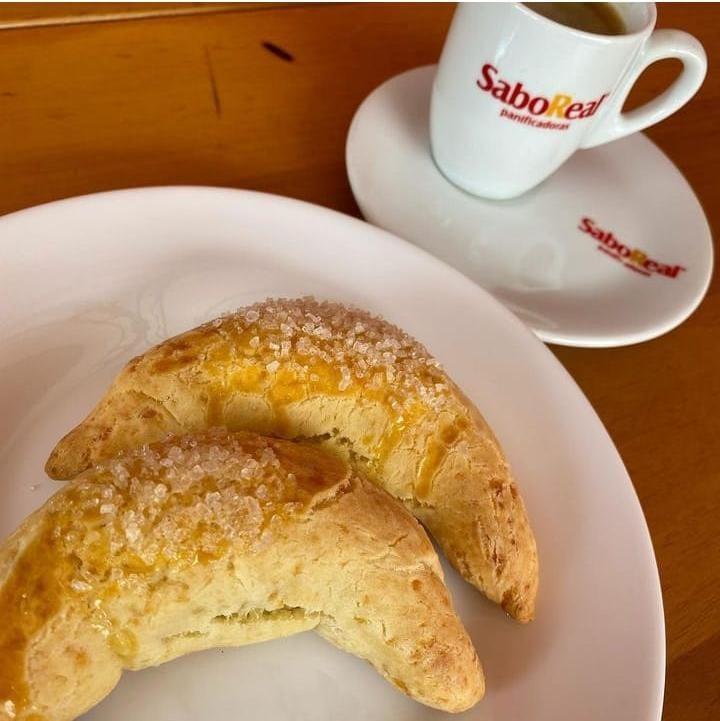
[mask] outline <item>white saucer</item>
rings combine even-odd
[[[556,174],[521,198],[508,201],[486,201],[465,193],[445,179],[431,159],[428,134],[429,97],[436,66],[413,69],[384,83],[365,99],[353,119],[346,146],[347,171],[355,197],[366,219],[418,245],[462,271],[516,313],[545,341],[568,345],[595,347],[619,346],[651,339],[676,327],[696,309],[708,289],[713,263],[712,239],[706,217],[690,186],[672,162],[642,133],[574,155]],[[592,219],[594,228],[613,233],[604,243],[580,229],[585,217]]]

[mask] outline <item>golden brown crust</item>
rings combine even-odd
[[[427,526],[462,575],[521,622],[533,618],[538,580],[538,566],[535,542],[522,501],[500,447],[484,419],[420,344],[392,325],[365,312],[336,304],[303,299],[265,301],[164,342],[129,363],[89,417],[55,446],[45,470],[54,478],[69,478],[101,459],[172,432],[199,430],[218,425],[291,438],[312,437],[343,453],[362,473],[400,499]]]
[[[353,473],[343,460],[315,446],[217,430],[198,435],[166,439],[89,470],[65,486],[0,548],[0,718],[69,720],[88,709],[113,689],[122,671],[156,665],[182,654],[212,646],[239,645],[313,629],[340,647],[370,661],[389,680],[418,701],[449,711],[462,711],[475,703],[484,693],[482,671],[469,638],[454,611],[432,545],[418,522],[386,493]]]

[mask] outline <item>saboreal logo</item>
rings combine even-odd
[[[481,70],[481,77],[476,82],[481,91],[488,93],[497,100],[518,110],[523,110],[533,115],[538,116],[556,117],[565,120],[585,119],[593,116],[610,93],[605,93],[594,100],[583,102],[576,101],[572,96],[560,93],[556,93],[552,98],[536,95],[526,89],[522,82],[511,83],[498,77],[499,70],[490,63],[486,63]]]
[[[650,257],[648,253],[638,248],[634,248],[621,242],[612,232],[601,228],[591,217],[582,217],[578,229],[598,241],[597,249],[615,260],[620,262],[626,267],[642,275],[650,277],[654,274],[673,279],[678,278],[680,272],[685,271],[685,267],[675,264],[667,264]]]

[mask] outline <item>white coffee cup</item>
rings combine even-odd
[[[705,77],[707,62],[703,48],[693,36],[679,30],[653,30],[656,20],[655,3],[613,4],[625,24],[625,34],[603,35],[586,32],[549,20],[520,3],[461,3],[456,11],[444,46],[433,87],[430,118],[432,151],[436,164],[450,181],[472,194],[495,199],[511,198],[524,193],[549,176],[577,150],[609,142],[657,123],[679,109],[696,93]],[[683,71],[670,87],[653,100],[630,112],[622,112],[623,103],[637,78],[649,64],[667,57],[682,60]]]

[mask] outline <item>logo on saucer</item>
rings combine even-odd
[[[598,109],[610,93],[605,93],[594,100],[579,103],[571,95],[557,93],[551,98],[540,95],[534,95],[520,82],[512,83],[498,77],[499,69],[487,62],[481,69],[481,78],[475,80],[478,88],[503,104],[509,106],[518,112],[504,108],[499,112],[501,117],[538,128],[556,130],[566,130],[570,128],[570,121],[581,120],[594,116]],[[539,118],[557,118],[561,122]]]
[[[577,227],[581,231],[591,236],[598,241],[597,249],[615,260],[620,262],[629,269],[648,277],[654,274],[670,278],[677,278],[680,272],[686,270],[683,266],[665,264],[653,259],[645,252],[636,248],[632,249],[618,240],[611,231],[606,231],[599,227],[594,220],[585,216]]]

